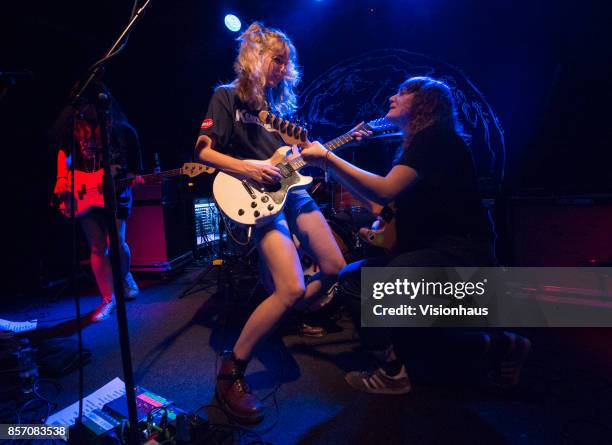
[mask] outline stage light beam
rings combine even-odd
[[[241,28],[241,23],[240,19],[236,16],[232,14],[227,14],[224,19],[225,26],[231,31],[234,32],[238,32]]]

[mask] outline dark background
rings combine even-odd
[[[340,60],[379,48],[400,48],[438,58],[463,70],[487,99],[500,118],[505,134],[508,153],[504,196],[531,193],[612,193],[609,157],[612,135],[609,107],[612,72],[609,45],[612,33],[607,27],[610,15],[604,2],[536,1],[435,0],[369,1],[308,0],[290,1],[245,1],[155,0],[131,36],[126,50],[109,65],[104,79],[141,136],[146,169],[153,168],[153,153],[159,152],[163,170],[190,160],[198,129],[214,85],[231,80],[237,37],[223,26],[223,16],[230,11],[240,16],[244,26],[254,19],[284,30],[293,38],[304,71],[303,86]],[[66,101],[69,89],[108,48],[128,20],[133,4],[124,0],[94,0],[87,2],[68,0],[60,2],[23,2],[20,6],[4,7],[0,16],[0,71],[31,70],[34,78],[19,81],[0,102],[0,139],[3,156],[3,276],[4,295],[14,295],[37,288],[45,272],[68,255],[69,226],[47,207],[55,178],[56,148],[48,143],[47,132]]]

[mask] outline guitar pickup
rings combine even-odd
[[[255,195],[253,190],[250,185],[249,185],[245,179],[244,178],[241,182],[243,186],[252,199],[256,199],[256,195]]]
[[[279,168],[281,175],[283,178],[287,178],[291,176],[295,171],[295,169],[288,163],[280,163],[275,166]]]

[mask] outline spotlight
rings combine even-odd
[[[225,26],[231,31],[234,32],[238,32],[241,28],[241,23],[240,19],[236,16],[232,14],[227,14],[224,19]]]

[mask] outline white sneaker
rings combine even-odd
[[[93,316],[92,320],[95,322],[99,322],[108,319],[114,311],[116,307],[115,299],[113,298],[111,301],[104,303],[98,308]]]
[[[134,300],[139,293],[139,288],[132,275],[129,271],[123,279],[124,296],[126,300]]]
[[[0,331],[10,331],[16,333],[22,333],[34,330],[37,328],[37,320],[28,321],[24,322],[18,322],[0,319]]]
[[[405,367],[402,365],[400,372],[394,376],[389,376],[381,367],[371,372],[363,372],[355,371],[347,373],[345,377],[346,382],[352,387],[360,391],[375,394],[385,394],[394,395],[405,394],[411,391],[411,383]]]

